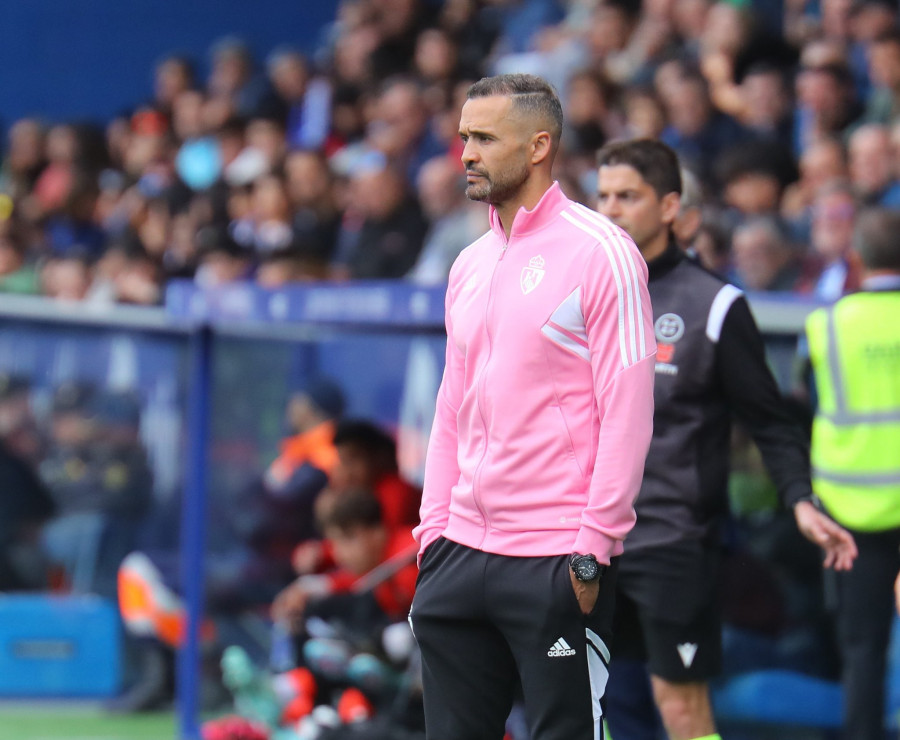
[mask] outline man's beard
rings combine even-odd
[[[492,177],[485,171],[468,168],[468,171],[482,176],[477,182],[468,183],[465,192],[466,196],[471,200],[496,205],[510,200],[528,179],[529,173],[527,166],[524,162],[520,167],[511,167],[499,173]]]

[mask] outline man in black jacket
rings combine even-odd
[[[707,681],[719,672],[721,659],[721,618],[716,597],[720,529],[726,513],[731,418],[736,415],[756,442],[785,507],[792,507],[801,533],[825,550],[825,566],[849,570],[856,553],[853,537],[813,506],[807,440],[785,410],[778,388],[767,366],[763,342],[741,291],[700,267],[677,247],[670,229],[680,207],[681,182],[678,159],[672,150],[657,141],[637,140],[610,144],[599,151],[598,209],[630,234],[647,262],[658,352],[656,366],[654,429],[641,490],[636,505],[637,523],[627,539],[620,565],[617,600],[616,643],[618,655],[639,654],[647,660],[654,698],[670,740],[718,740],[709,699]],[[617,737],[615,710],[610,717],[612,734]]]

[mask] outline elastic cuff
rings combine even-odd
[[[813,491],[810,485],[809,478],[793,481],[781,492],[780,499],[785,509],[792,510],[797,503],[802,500],[810,500],[813,496]]]
[[[572,551],[582,554],[593,554],[601,564],[609,564],[611,558],[621,553],[622,547],[621,542],[612,539],[594,530],[582,527],[577,536]]]

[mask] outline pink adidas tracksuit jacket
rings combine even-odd
[[[566,198],[555,182],[532,211],[518,210],[508,241],[493,206],[490,210],[491,230],[461,253],[451,271],[446,299],[446,363],[427,455],[420,525],[414,531],[421,552],[439,536],[488,552],[512,556],[540,556],[592,552],[603,563],[623,551],[622,541],[634,523],[633,502],[638,493],[652,429],[655,344],[646,265],[630,237],[605,217]]]

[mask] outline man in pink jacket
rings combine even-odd
[[[608,675],[610,628],[617,558],[635,519],[633,510],[652,430],[655,346],[645,264],[631,239],[605,217],[568,199],[550,174],[563,123],[560,102],[550,84],[529,74],[485,78],[469,88],[460,123],[468,198],[489,203],[491,230],[462,252],[451,271],[446,299],[447,359],[428,451],[420,524],[413,533],[420,546],[420,572],[410,620],[422,653],[426,724],[429,740],[499,740],[519,685],[533,740],[576,740],[603,737],[601,703]]]

